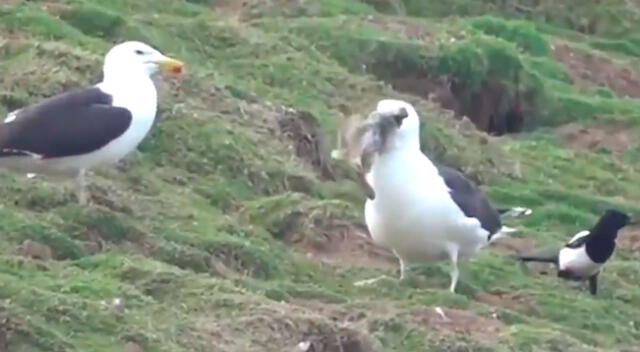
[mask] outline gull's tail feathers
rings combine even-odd
[[[509,237],[510,235],[519,231],[518,229],[513,228],[506,226],[503,225],[498,232],[497,232],[490,237],[488,242],[490,244],[499,239]]]

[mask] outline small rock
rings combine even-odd
[[[450,321],[450,320],[445,314],[442,308],[440,307],[435,307],[434,310],[441,316],[444,321]]]
[[[87,254],[92,255],[99,253],[102,251],[102,244],[97,242],[91,241],[85,241],[81,242],[81,244],[84,249],[87,253]]]
[[[123,352],[143,352],[143,351],[142,347],[138,344],[134,342],[127,342],[124,347]]]
[[[311,342],[307,341],[303,341],[298,344],[294,350],[294,352],[308,352],[311,346]]]
[[[121,314],[125,312],[126,308],[124,299],[120,298],[114,298],[111,303],[112,308],[117,312]]]
[[[107,309],[111,309],[112,311],[118,315],[123,315],[126,311],[126,309],[125,300],[117,297],[109,301],[107,301],[103,300],[99,303]]]

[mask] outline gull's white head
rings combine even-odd
[[[399,119],[395,119],[399,126],[393,135],[393,139],[390,145],[396,148],[420,148],[420,120],[418,115],[413,106],[405,101],[393,99],[383,99],[378,102],[376,112],[380,114],[393,115],[399,116],[403,108],[406,112],[406,117]]]
[[[183,69],[183,63],[175,59],[166,56],[150,46],[144,43],[136,41],[127,41],[113,47],[107,54],[104,61],[104,72],[105,78],[112,75],[122,75],[127,76],[141,72],[149,76],[161,69],[168,72],[176,74],[181,73]]]
[[[369,168],[375,159],[376,155],[380,155],[391,152],[401,150],[420,150],[420,144],[419,131],[420,123],[418,115],[412,105],[403,101],[390,99],[379,100],[375,111],[369,115],[368,121],[359,128],[359,135],[357,136],[360,153],[360,162],[366,173]]]

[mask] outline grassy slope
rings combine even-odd
[[[323,0],[303,7],[292,1],[256,9],[254,19],[244,22],[204,1],[152,0],[99,2],[90,0],[15,1],[0,7],[0,113],[65,89],[98,79],[101,57],[112,43],[125,38],[142,39],[187,62],[190,75],[183,81],[162,84],[161,120],[124,172],[113,169],[97,171],[91,188],[98,202],[87,209],[77,206],[67,190],[58,184],[3,175],[0,180],[0,312],[11,317],[11,351],[120,351],[125,341],[135,340],[148,351],[283,351],[312,335],[341,336],[364,335],[372,337],[383,351],[502,351],[604,351],[631,348],[639,340],[640,292],[636,284],[640,268],[633,253],[621,249],[604,274],[602,295],[595,299],[550,277],[532,275],[492,249],[481,254],[467,267],[458,295],[447,294],[447,265],[429,266],[422,281],[371,288],[353,288],[351,281],[377,275],[380,270],[343,263],[322,266],[280,241],[283,218],[296,209],[319,219],[361,220],[362,201],[353,181],[324,181],[301,160],[292,156],[287,139],[273,136],[281,104],[312,112],[328,134],[334,132],[341,105],[365,112],[382,96],[401,96],[361,69],[363,65],[382,65],[401,60],[414,69],[429,70],[446,55],[463,55],[466,44],[487,49],[475,54],[490,60],[494,54],[528,70],[531,87],[544,87],[549,104],[538,113],[547,126],[579,118],[587,123],[602,113],[636,127],[640,100],[621,98],[592,89],[572,87],[553,58],[526,43],[566,40],[588,47],[593,39],[560,28],[540,29],[523,22],[507,22],[508,26],[524,26],[526,31],[498,39],[485,22],[505,24],[496,18],[420,19],[379,14],[372,6],[352,0]],[[488,191],[498,203],[534,207],[535,214],[518,225],[541,246],[566,239],[567,234],[591,223],[604,206],[615,205],[638,214],[639,189],[633,150],[622,163],[606,153],[584,153],[566,149],[544,129],[530,134],[496,140],[459,128],[428,102],[405,96],[419,107],[425,123],[425,143],[435,155],[488,181]],[[494,312],[504,325],[497,334],[472,334],[461,339],[424,322],[431,306],[463,309],[490,320]],[[46,243],[56,252],[57,261],[42,262],[22,259],[13,249],[27,238]],[[473,296],[484,290],[517,292],[524,303],[518,308],[480,303]],[[128,311],[119,315],[101,302],[123,297]],[[299,231],[304,239],[320,237],[322,229],[310,222]],[[425,30],[426,36],[414,37],[402,30],[407,22]],[[87,243],[99,239],[105,244],[101,253],[93,253]],[[635,58],[616,52],[615,59],[635,62]],[[369,17],[394,25],[379,26]],[[514,176],[515,165],[522,169],[521,177]]]

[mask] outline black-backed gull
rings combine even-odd
[[[150,130],[156,116],[157,104],[157,92],[151,77],[159,68],[172,73],[182,73],[183,63],[168,57],[145,43],[130,41],[115,45],[105,56],[103,70],[103,82],[92,86],[70,91],[51,97],[33,105],[11,112],[0,126],[0,169],[24,173],[77,178],[76,194],[81,205],[87,202],[85,179],[86,170],[102,165],[115,163],[136,148]]]
[[[412,105],[401,100],[385,99],[378,102],[369,131],[363,139],[363,156],[368,153],[373,155],[370,162],[370,171],[365,164],[366,179],[376,196],[367,200],[365,206],[365,219],[373,240],[377,244],[391,249],[400,261],[401,279],[405,277],[407,269],[412,265],[449,259],[452,265],[450,291],[455,292],[459,274],[458,261],[470,258],[479,250],[495,240],[517,230],[502,225],[500,214],[491,204],[479,188],[463,174],[447,166],[437,166],[420,150],[419,117]],[[358,286],[375,283],[379,278],[355,282]],[[523,210],[527,216],[531,210]]]

